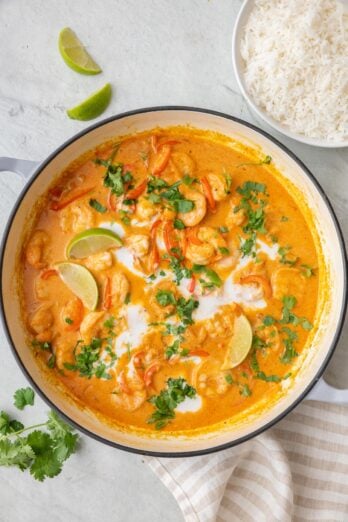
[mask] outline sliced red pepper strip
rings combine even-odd
[[[57,270],[53,269],[47,269],[40,273],[40,278],[46,280],[50,277],[54,275],[58,275],[58,274]]]
[[[119,377],[118,379],[121,390],[125,393],[129,395],[133,394],[132,393],[132,391],[128,385],[125,378],[124,371],[124,370],[120,372]]]
[[[144,382],[146,387],[148,387],[152,385],[152,381],[154,373],[155,373],[160,369],[161,365],[158,361],[155,361],[147,368],[144,374]]]
[[[76,315],[74,314],[73,324],[66,324],[65,326],[65,330],[67,331],[71,331],[78,330],[82,321],[84,313],[84,307],[82,301],[78,298],[76,296],[76,302],[78,303],[78,307]]]
[[[110,188],[107,199],[107,206],[108,210],[112,211],[116,211],[116,195],[114,194],[113,193],[111,189]]]
[[[193,293],[195,289],[196,283],[196,279],[194,275],[192,275],[191,279],[188,286],[188,291],[191,293]]]
[[[58,201],[53,201],[50,206],[51,209],[55,211],[61,210],[74,201],[87,194],[95,188],[94,186],[90,187],[73,191],[70,194],[70,195],[63,199]]]
[[[188,355],[191,356],[198,356],[205,357],[210,355],[209,352],[208,352],[204,350],[199,349],[195,350],[190,350]]]
[[[163,142],[158,145],[158,149],[159,149],[165,145],[175,145],[180,143],[180,141],[178,140],[167,140]]]
[[[163,145],[158,152],[155,157],[152,168],[152,174],[156,176],[160,174],[166,167],[169,161],[171,153],[171,147],[168,145]]]
[[[210,184],[207,178],[205,176],[200,179],[202,184],[204,193],[209,205],[210,209],[214,212],[216,208],[216,203],[213,197],[213,195]]]
[[[195,227],[190,227],[185,230],[186,234],[186,237],[189,243],[200,246],[201,245],[204,243],[199,239],[197,235],[198,229]]]
[[[157,269],[160,259],[159,253],[156,241],[157,230],[160,225],[162,224],[162,220],[157,220],[152,224],[151,231],[151,235],[152,255],[152,259],[153,269]]]
[[[272,297],[272,288],[270,282],[268,278],[262,275],[254,274],[250,274],[250,275],[240,278],[240,283],[243,284],[254,283],[260,285],[263,289],[265,297],[268,298]]]
[[[102,309],[106,311],[110,309],[112,301],[111,286],[111,278],[107,276],[106,281],[104,288],[104,293],[103,298]]]
[[[150,141],[151,147],[154,153],[156,154],[158,150],[157,146],[158,138],[156,135],[152,135],[150,139]]]
[[[136,199],[146,190],[147,186],[147,180],[144,180],[143,182],[133,189],[129,191],[126,195],[126,198],[129,199]]]
[[[163,233],[164,242],[167,250],[169,254],[177,258],[180,258],[180,254],[174,251],[173,253],[173,249],[180,248],[179,242],[175,236],[175,232],[174,227],[173,220],[167,220],[164,226]]]

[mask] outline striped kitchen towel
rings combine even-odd
[[[209,455],[184,459],[148,458],[149,465],[175,497],[181,509],[185,522],[289,522],[309,521],[348,522],[348,407],[310,401],[301,404],[274,428],[245,443],[233,448]]]

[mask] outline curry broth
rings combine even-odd
[[[180,404],[158,429],[175,432],[199,429],[230,419],[267,399],[272,402],[291,375],[297,358],[303,351],[315,319],[319,284],[318,257],[310,226],[287,188],[278,180],[273,166],[242,146],[237,150],[210,134],[174,128],[154,131],[124,138],[118,146],[106,145],[77,161],[59,177],[38,208],[35,223],[23,248],[22,276],[23,314],[37,355],[52,366],[50,371],[79,402],[120,425],[152,430],[157,426],[148,422],[157,406],[147,400],[166,390],[168,378],[182,379],[195,390],[195,398],[186,398],[183,404],[193,411],[180,412]],[[96,311],[88,310],[55,272],[55,264],[67,259],[66,249],[72,238],[83,231],[101,226],[124,232],[122,249],[133,255],[133,266],[126,266],[114,251],[101,252],[87,258],[70,260],[88,267],[99,287],[99,299]],[[246,358],[233,368],[221,370],[233,336],[236,316],[245,315],[253,330],[253,343]],[[106,160],[113,156],[112,163],[122,165],[121,176],[130,171],[131,179],[123,184],[124,194],[116,195],[103,183],[107,172],[107,164],[96,164],[95,159]],[[90,374],[82,376],[75,356],[94,339],[110,339],[103,342],[96,361],[88,366]],[[192,324],[184,324],[177,312],[177,305],[159,303],[158,291],[178,303],[179,298],[200,302],[192,314]],[[133,310],[137,323],[146,316],[147,330],[138,339],[138,344],[117,347],[117,340],[137,325],[130,325],[129,310]],[[161,195],[176,184],[183,201],[195,201],[193,209],[181,213],[171,201]],[[237,301],[222,299],[229,280],[240,293]],[[189,270],[189,276],[176,285],[173,263]],[[183,334],[165,335],[166,323],[184,326]],[[149,191],[149,181],[164,180],[164,187]],[[205,302],[215,300],[217,306],[204,317]],[[213,285],[206,268],[218,276],[221,286]],[[257,183],[260,191],[244,190],[247,182]],[[129,196],[146,180],[144,192],[134,197]],[[102,362],[106,368],[101,377],[93,369]],[[191,273],[195,265],[200,266],[200,272]],[[101,206],[90,206],[94,200]],[[112,348],[105,352],[105,343]],[[128,196],[132,203],[125,205]]]

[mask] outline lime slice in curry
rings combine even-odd
[[[62,57],[66,64],[73,70],[82,74],[93,75],[100,73],[101,69],[97,63],[92,58],[74,32],[69,28],[63,28],[59,35],[58,44],[59,50]]]
[[[228,347],[224,362],[221,369],[226,370],[231,369],[239,365],[247,356],[250,350],[252,343],[252,337],[253,337],[251,325],[245,315],[242,314],[235,317],[233,334]]]
[[[72,239],[67,248],[67,257],[70,258],[81,259],[93,254],[107,250],[111,248],[116,248],[122,246],[122,241],[119,236],[110,230],[102,228],[92,228],[78,234]]]
[[[72,108],[67,110],[67,113],[70,118],[73,119],[84,121],[96,118],[103,113],[109,104],[111,99],[112,93],[112,89],[110,83],[107,83],[99,90],[93,93],[93,94],[78,105]]]
[[[83,266],[75,263],[67,262],[63,262],[56,265],[56,268],[62,280],[68,287],[83,303],[89,310],[95,310],[97,306],[99,295],[97,283],[89,270]]]

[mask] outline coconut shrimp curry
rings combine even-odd
[[[315,318],[318,289],[318,259],[310,227],[291,193],[276,175],[271,157],[255,157],[255,151],[235,147],[212,134],[177,127],[127,137],[117,143],[102,146],[70,166],[57,180],[38,205],[35,221],[22,247],[23,312],[34,352],[77,401],[110,421],[128,428],[176,432],[202,429],[227,420],[267,399],[271,401],[288,384],[296,370],[296,363],[305,346]]]

